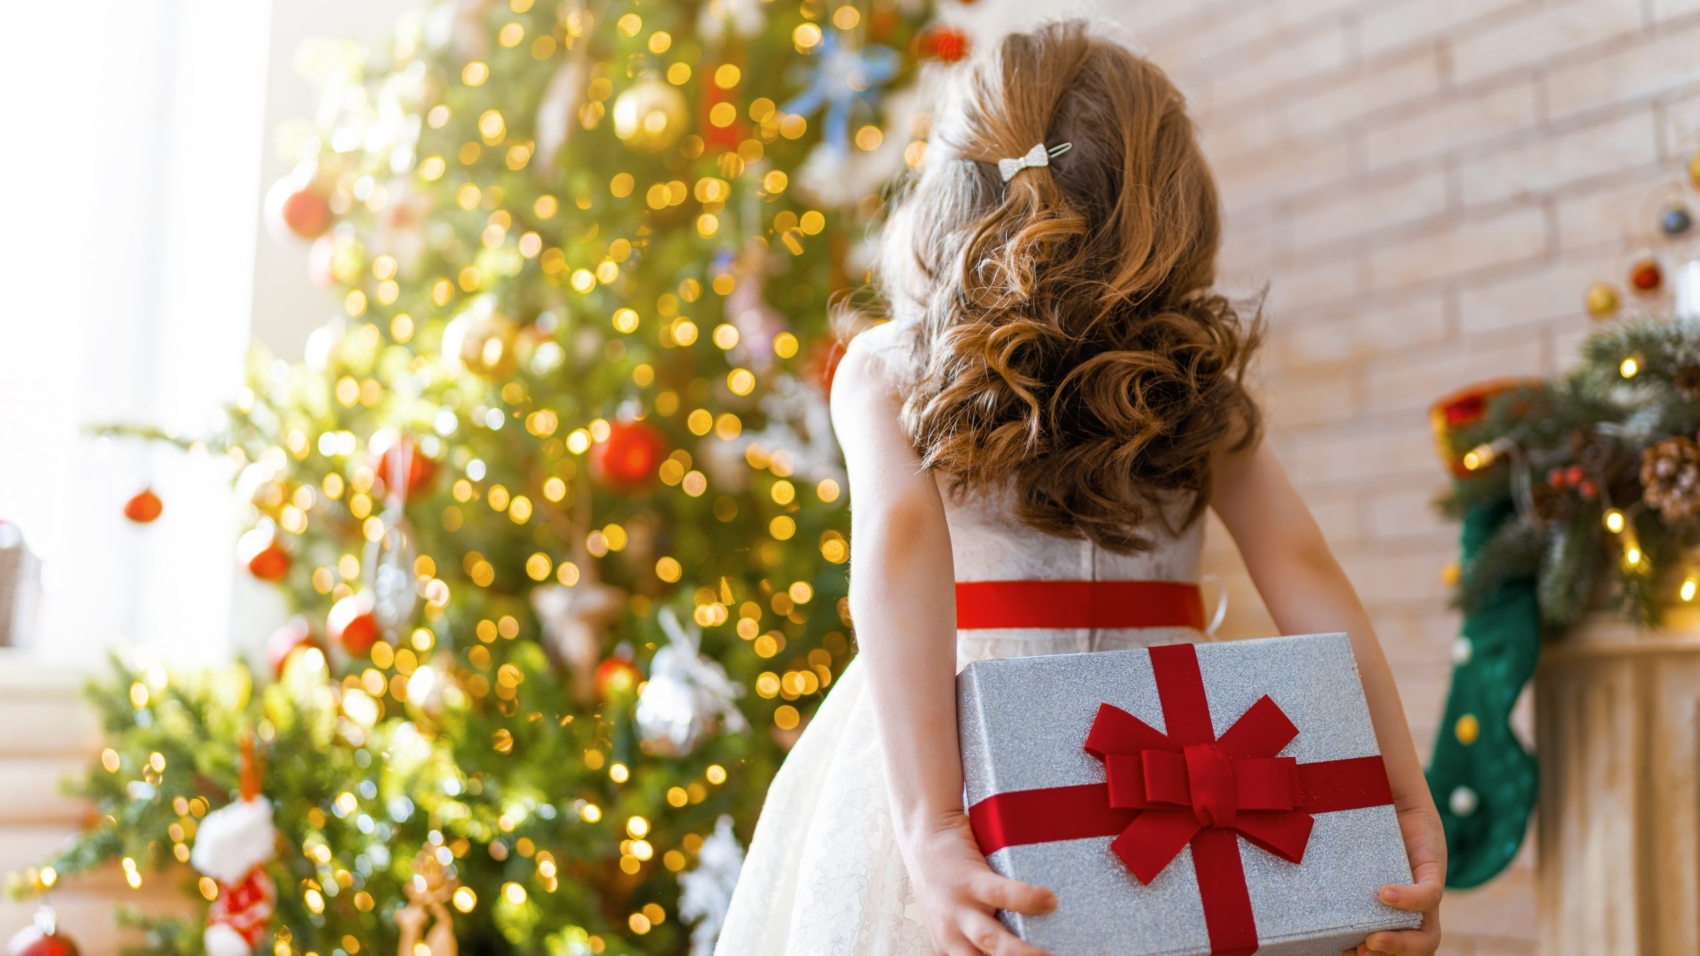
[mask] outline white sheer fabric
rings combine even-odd
[[[716,952],[717,956],[922,956],[932,953],[894,836],[872,700],[860,662],[853,662],[835,685],[783,765],[770,790]],[[957,580],[1138,580],[1197,581],[1204,522],[1194,522],[1177,536],[1156,525],[1149,530],[1155,549],[1132,555],[1113,554],[1084,541],[1047,535],[1016,522],[1007,497],[977,497],[957,502],[945,496]],[[958,668],[974,660],[1129,648],[1205,638],[1191,628],[1023,629],[958,631]]]

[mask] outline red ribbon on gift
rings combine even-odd
[[[1258,948],[1258,939],[1239,847],[1239,837],[1291,863],[1301,863],[1316,814],[1392,804],[1391,792],[1381,756],[1304,763],[1277,755],[1299,732],[1269,696],[1260,697],[1219,739],[1215,735],[1194,645],[1180,644],[1149,648],[1167,735],[1110,704],[1101,704],[1084,748],[1106,764],[1106,783],[1006,792],[989,797],[970,808],[969,818],[983,854],[1010,846],[1115,835],[1111,849],[1141,883],[1149,884],[1190,845],[1212,952],[1218,956],[1248,956]]]

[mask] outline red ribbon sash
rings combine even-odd
[[[956,583],[957,629],[1020,628],[1131,628],[1172,626],[1205,629],[1204,607],[1199,586],[1184,582],[1148,580],[1101,581],[1091,580],[1007,580]]]
[[[983,853],[989,855],[1003,847],[1114,835],[1111,849],[1141,883],[1149,884],[1190,845],[1212,951],[1220,956],[1248,956],[1259,947],[1239,845],[1239,838],[1292,863],[1301,863],[1316,814],[1391,804],[1392,796],[1381,756],[1305,763],[1276,755],[1300,732],[1268,695],[1259,699],[1219,739],[1215,736],[1194,645],[1180,644],[1149,648],[1167,735],[1110,704],[1101,704],[1084,748],[1106,764],[1106,783],[1006,792],[984,799],[969,809],[970,822]]]

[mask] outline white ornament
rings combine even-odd
[[[1473,658],[1473,644],[1467,637],[1460,637],[1453,643],[1451,655],[1452,661],[1455,666],[1467,664]]]
[[[541,97],[535,118],[536,166],[539,173],[553,173],[556,153],[569,139],[578,114],[589,77],[588,43],[583,43],[555,72]]]
[[[797,479],[811,483],[830,478],[842,487],[847,481],[839,449],[832,430],[830,406],[822,391],[788,374],[780,374],[760,404],[768,422],[760,431],[747,431],[732,441],[704,442],[700,457],[718,487],[738,488],[750,473],[744,457],[749,446],[758,445],[771,457],[782,454],[788,458],[792,475]]]
[[[276,831],[273,825],[271,804],[264,797],[256,797],[249,800],[240,800],[207,815],[198,827],[190,862],[195,869],[221,883],[231,885],[238,883],[255,867],[273,858],[276,848]]]
[[[658,619],[671,641],[651,659],[648,679],[633,716],[644,739],[669,742],[675,752],[684,753],[692,748],[716,720],[733,733],[749,730],[749,724],[735,704],[745,688],[729,679],[721,664],[700,655],[701,630],[695,625],[685,628],[670,608],[662,608]]]
[[[203,934],[203,945],[208,956],[251,956],[253,949],[240,933],[225,923],[212,923],[207,926]]]
[[[1673,314],[1676,319],[1689,322],[1700,321],[1700,258],[1683,263],[1677,268],[1673,283],[1675,298]]]
[[[1478,806],[1479,800],[1477,793],[1469,787],[1459,786],[1453,790],[1448,799],[1449,807],[1453,813],[1459,816],[1469,816],[1474,813]]]
[[[690,956],[710,956],[723,926],[733,890],[737,882],[744,858],[744,851],[733,832],[731,816],[723,815],[718,818],[715,830],[703,843],[698,855],[699,862],[696,868],[679,876],[680,887],[679,914],[684,921],[696,923],[692,930]]]
[[[717,40],[724,39],[728,24],[739,37],[750,38],[762,32],[766,25],[766,15],[763,9],[763,0],[710,0],[699,8],[698,32],[706,39]]]
[[[547,645],[556,657],[570,669],[575,696],[583,703],[594,699],[594,674],[601,660],[605,633],[619,618],[625,606],[625,593],[596,579],[594,562],[583,561],[580,581],[571,587],[554,584],[537,587],[531,593],[531,603],[539,618]]]

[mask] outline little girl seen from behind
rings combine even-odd
[[[1213,509],[1234,539],[1281,633],[1349,633],[1416,881],[1379,890],[1382,903],[1425,914],[1421,929],[1372,933],[1357,953],[1434,954],[1445,844],[1385,658],[1359,600],[1263,436],[1258,406],[1243,381],[1260,329],[1213,289],[1220,228],[1217,191],[1181,96],[1159,68],[1075,21],[1010,36],[962,68],[938,111],[926,160],[887,222],[877,278],[889,319],[852,339],[832,389],[833,422],[847,462],[852,500],[851,610],[860,651],[796,744],[770,790],[717,950],[721,956],[1036,956],[995,918],[997,909],[1043,914],[1057,905],[1052,891],[994,874],[977,847],[964,807],[954,676],[972,660],[1134,648],[1206,639],[1197,587],[1204,509]],[[987,583],[1160,581],[1166,599],[1120,610],[1116,627],[977,627],[969,622]]]

